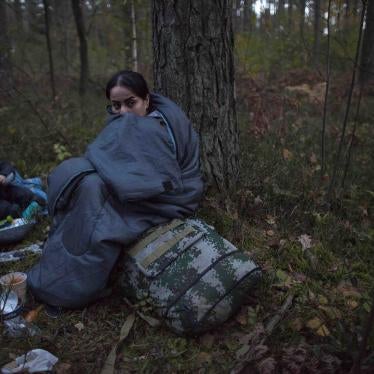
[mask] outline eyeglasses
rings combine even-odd
[[[120,113],[120,109],[116,109],[112,106],[114,105],[107,105],[106,108],[107,113],[111,115],[119,114]]]

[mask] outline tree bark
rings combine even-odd
[[[14,3],[15,18],[16,18],[18,32],[22,33],[23,31],[23,22],[22,7],[20,1],[21,0],[15,0]]]
[[[54,101],[56,96],[55,84],[54,73],[54,67],[53,60],[51,43],[50,36],[50,23],[49,8],[49,4],[48,0],[43,0],[44,13],[45,19],[45,31],[47,47],[49,63],[50,77],[51,88],[52,94],[52,101]]]
[[[153,26],[154,68],[155,89],[174,100],[185,110],[193,125],[200,135],[202,168],[208,185],[218,189],[222,192],[227,192],[238,183],[239,159],[238,131],[236,117],[234,87],[232,12],[232,2],[227,0],[211,0],[203,2],[199,0],[180,1],[172,0],[152,0]]]
[[[242,28],[244,32],[248,31],[251,32],[252,30],[252,0],[244,0],[244,3],[243,8],[244,6],[243,13],[243,26]]]
[[[72,0],[72,8],[76,25],[80,48],[79,47],[80,53],[80,67],[81,65],[80,74],[80,81],[79,92],[81,96],[84,96],[86,92],[89,74],[88,55],[87,41],[86,38],[84,20],[82,11],[83,3],[81,0]]]
[[[136,1],[132,0],[131,3],[131,13],[132,33],[132,61],[133,69],[134,71],[138,71],[138,64],[137,35],[136,19],[135,2]]]
[[[360,83],[374,82],[374,1],[372,0],[367,1],[366,26],[364,33],[362,50],[361,59],[361,64]]]
[[[58,40],[59,48],[58,46],[59,55],[62,56],[60,63],[61,69],[65,75],[69,75],[70,71],[70,54],[71,56],[69,41],[70,36],[72,31],[70,26],[71,18],[71,8],[68,2],[59,0],[54,0],[53,7],[55,11],[56,17],[56,26],[57,30]],[[58,58],[57,62],[60,60]]]
[[[11,47],[9,38],[8,34],[7,15],[7,6],[5,1],[0,1],[0,52],[0,94],[4,93],[7,94],[11,87],[12,83],[12,71],[10,59],[10,53]]]
[[[293,0],[288,0],[288,7],[287,11],[288,15],[288,31],[291,32],[293,28]]]
[[[320,0],[314,0],[314,35],[313,54],[313,58],[314,64],[316,67],[319,63],[320,55],[320,51],[321,29],[321,13]]]
[[[300,10],[300,16],[299,29],[301,38],[303,38],[304,34],[305,15],[306,0],[299,0]]]

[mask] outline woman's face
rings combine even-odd
[[[135,94],[130,90],[126,87],[120,86],[116,86],[111,89],[110,93],[111,107],[113,113],[118,114],[128,113],[130,112],[135,114],[139,116],[146,116],[149,104],[149,95],[145,100]]]

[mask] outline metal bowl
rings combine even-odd
[[[15,243],[22,240],[30,231],[34,226],[36,222],[35,220],[31,221],[26,221],[22,219],[15,219],[11,225],[7,227],[0,229],[0,244],[10,244]]]
[[[4,292],[0,294],[0,315],[1,313],[3,319],[9,319],[13,318],[19,314],[22,310],[22,306],[19,302],[19,300],[17,295],[14,291],[10,291],[8,292]]]

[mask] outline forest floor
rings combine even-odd
[[[173,373],[177,372],[222,373],[252,372],[265,373],[324,373],[349,372],[358,354],[373,298],[372,289],[374,274],[373,182],[374,178],[373,161],[373,97],[364,97],[358,128],[354,138],[352,162],[344,188],[337,191],[331,203],[327,203],[326,191],[331,180],[331,166],[321,177],[320,137],[323,88],[314,77],[296,72],[269,86],[260,80],[241,79],[238,96],[239,120],[241,132],[241,186],[229,199],[212,193],[207,194],[197,215],[213,225],[220,234],[251,255],[263,269],[263,278],[259,286],[246,300],[238,313],[217,329],[195,338],[178,337],[162,325],[154,326],[152,307],[144,304],[129,306],[121,295],[120,289],[114,286],[112,295],[82,310],[67,311],[54,320],[41,311],[33,323],[42,331],[39,335],[19,339],[1,335],[0,367],[30,349],[43,348],[56,355],[60,360],[55,368],[57,373],[99,373],[110,351],[118,341],[122,325],[131,313],[140,311],[117,358],[117,372]],[[333,88],[333,100],[326,133],[327,165],[331,165],[337,147],[346,98],[342,83],[337,80]],[[58,144],[51,153],[55,159],[42,164],[34,162],[32,172],[46,172],[62,158],[80,150],[80,145],[68,149]],[[371,333],[362,361],[362,372],[374,372],[374,333]],[[33,255],[22,261],[2,266],[1,273],[26,270],[39,258]],[[18,246],[45,239],[49,224],[46,218],[36,231]],[[96,129],[89,129],[89,135],[75,134],[83,145]],[[9,126],[9,135],[17,137],[17,129]],[[27,307],[31,310],[38,305],[30,298]],[[72,124],[61,128],[63,135],[67,135]],[[353,138],[348,130],[344,145]],[[36,155],[29,144],[30,160]],[[20,161],[17,165],[21,168],[30,166]],[[9,114],[2,112],[0,120]]]

